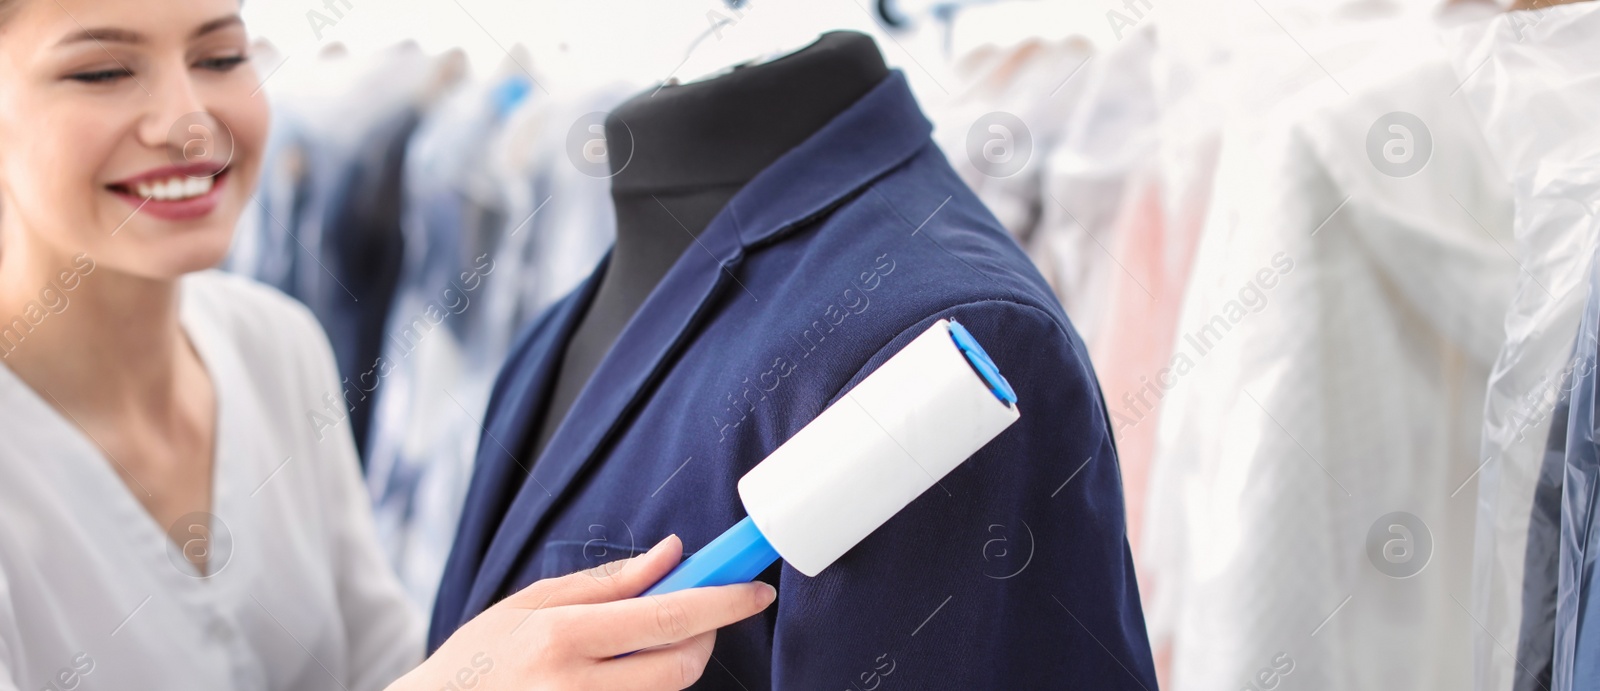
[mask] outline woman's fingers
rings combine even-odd
[[[611,562],[583,571],[556,578],[538,581],[502,601],[505,606],[524,609],[545,609],[562,606],[597,603],[635,597],[669,573],[681,561],[682,543],[676,535],[670,535],[641,556]]]
[[[605,661],[594,667],[585,688],[684,689],[694,684],[702,675],[714,649],[716,630],[711,630],[671,645],[640,652],[628,656]]]
[[[609,657],[660,645],[672,644],[747,618],[765,609],[776,597],[776,590],[761,581],[724,586],[695,588],[659,595],[568,608],[563,627],[574,650],[599,658]]]
[[[448,675],[488,651],[509,655],[520,664],[505,666],[510,676],[494,688],[524,688],[585,682],[581,688],[685,689],[699,678],[711,656],[716,629],[758,613],[775,600],[775,589],[761,582],[685,590],[658,596],[635,597],[670,571],[681,560],[682,544],[671,536],[640,557],[608,564],[598,569],[535,583],[477,616],[457,630],[429,660],[391,688],[443,688],[455,683]],[[619,660],[617,655],[639,651]]]

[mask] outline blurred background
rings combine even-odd
[[[1132,549],[1163,686],[1174,689],[1581,688],[1591,468],[1594,330],[1590,277],[1595,231],[1600,22],[1591,2],[1499,4],[1429,0],[973,0],[684,1],[555,3],[479,0],[312,0],[244,4],[275,121],[263,181],[228,264],[310,304],[330,332],[386,550],[419,607],[428,608],[452,541],[493,376],[520,327],[589,273],[614,233],[601,128],[606,112],[633,95],[802,48],[826,30],[862,31],[909,80],[947,157],[1049,279],[1090,351],[1118,440]]]

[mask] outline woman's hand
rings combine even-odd
[[[684,689],[699,679],[713,649],[716,629],[761,612],[776,598],[775,589],[761,582],[684,590],[647,598],[635,598],[680,562],[682,544],[672,535],[639,557],[611,562],[594,569],[534,583],[499,602],[457,630],[430,659],[389,687],[389,691],[427,691],[470,689],[474,691],[584,689]]]

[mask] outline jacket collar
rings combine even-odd
[[[751,180],[728,204],[744,247],[760,246],[822,213],[909,158],[929,142],[932,126],[920,110],[902,72],[896,69],[877,86],[818,131]]]
[[[779,240],[789,231],[827,211],[930,144],[931,123],[921,114],[902,72],[896,71],[805,141],[788,152],[744,186],[676,262],[620,334],[533,465],[533,477],[525,481],[496,529],[457,624],[485,608],[512,585],[506,582],[556,506],[574,489],[575,481],[625,430],[634,413],[693,337],[717,294],[736,285],[731,279],[749,249]],[[527,448],[533,422],[541,418],[553,377],[549,363],[558,360],[564,340],[531,350],[537,363],[509,362],[502,376],[521,380],[529,386],[510,387],[487,430],[514,452]],[[516,462],[486,435],[478,453],[479,475],[506,476],[504,465]],[[584,289],[554,326],[557,333],[569,334],[594,294]],[[760,285],[746,298],[760,301]],[[534,377],[518,374],[531,367],[540,373]],[[585,285],[593,287],[605,263]]]

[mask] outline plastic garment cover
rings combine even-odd
[[[1250,138],[1253,124],[1280,102],[1309,87],[1327,87],[1325,73],[1291,46],[1286,53],[1284,34],[1306,37],[1322,62],[1336,69],[1363,45],[1342,36],[1329,42],[1314,28],[1371,14],[1393,14],[1401,4],[1370,0],[1274,5],[1270,15],[1252,5],[1214,0],[1195,0],[1164,6],[1139,28],[1149,51],[1150,86],[1157,102],[1152,169],[1133,168],[1111,238],[1111,252],[1126,271],[1112,271],[1108,317],[1090,349],[1115,427],[1129,513],[1129,535],[1140,571],[1140,585],[1156,638],[1158,671],[1166,680],[1170,661],[1163,649],[1170,641],[1170,629],[1161,625],[1154,603],[1175,603],[1175,596],[1161,597],[1160,564],[1148,561],[1154,555],[1172,555],[1176,541],[1154,534],[1155,548],[1143,549],[1145,517],[1162,509],[1144,509],[1162,406],[1158,376],[1174,353],[1178,320],[1197,243],[1210,208],[1224,125],[1231,123],[1234,135]]]
[[[1270,15],[1251,5],[1212,0],[1163,5],[1144,29],[1154,29],[1156,49],[1150,63],[1161,119],[1158,126],[1155,179],[1132,183],[1156,186],[1160,205],[1164,277],[1146,280],[1139,259],[1114,246],[1113,251],[1149,292],[1114,291],[1130,298],[1113,306],[1105,337],[1090,346],[1113,415],[1130,509],[1167,492],[1139,491],[1156,480],[1157,432],[1164,406],[1159,373],[1170,364],[1176,343],[1177,325],[1198,240],[1210,211],[1224,126],[1248,142],[1259,122],[1280,102],[1308,88],[1332,88],[1320,68],[1283,40],[1285,31],[1305,39],[1324,64],[1336,69],[1362,44],[1342,36],[1331,41],[1313,29],[1349,13],[1353,4],[1379,5],[1383,3],[1321,3],[1293,6],[1275,4]],[[1130,541],[1140,541],[1136,557],[1163,686],[1171,687],[1173,625],[1185,577],[1173,570],[1187,540],[1182,535],[1143,530],[1144,519],[1130,518]],[[1184,519],[1160,506],[1146,506],[1144,520],[1162,516]],[[1119,228],[1114,243],[1136,242],[1137,230],[1125,237]],[[1129,347],[1129,334],[1144,330],[1144,343]],[[1124,315],[1140,315],[1143,325],[1132,324]]]
[[[1091,46],[1083,38],[1073,37],[1059,42],[1034,37],[1005,48],[988,43],[959,58],[952,67],[961,82],[959,89],[932,117],[935,124],[935,139],[960,176],[1019,242],[1031,236],[1037,227],[1041,209],[1039,186],[1040,153],[1054,146],[1082,84],[1067,78],[1090,58]],[[997,118],[994,113],[1010,114],[1023,123],[1025,133],[1013,127],[1016,122]]]
[[[1127,195],[1128,177],[1148,166],[1157,115],[1149,64],[1155,51],[1150,33],[1140,31],[1102,52],[1092,52],[1087,40],[1076,36],[1057,41],[1034,38],[1005,49],[987,46],[963,57],[956,65],[966,87],[936,115],[936,139],[959,174],[1022,245],[1056,293],[1079,332],[1091,344],[1107,318],[1113,272],[1119,271],[1111,249]]]
[[[1576,613],[1578,592],[1563,589],[1558,600],[1555,566],[1559,560],[1561,579],[1582,572],[1583,564],[1566,562],[1570,555],[1594,553],[1581,543],[1561,543],[1567,512],[1580,506],[1562,505],[1559,519],[1550,502],[1594,486],[1591,470],[1562,469],[1544,463],[1548,443],[1561,455],[1562,433],[1552,430],[1553,414],[1566,390],[1581,377],[1584,359],[1593,349],[1576,339],[1586,300],[1600,194],[1600,55],[1594,40],[1600,33],[1600,12],[1592,2],[1514,13],[1463,28],[1453,38],[1456,68],[1464,81],[1463,91],[1516,195],[1515,250],[1523,271],[1505,320],[1505,339],[1490,377],[1484,424],[1483,465],[1478,475],[1477,542],[1474,559],[1475,681],[1477,689],[1541,688],[1535,678],[1551,674],[1552,647],[1573,622],[1552,619],[1566,602],[1568,617]],[[1554,652],[1554,683],[1561,688],[1571,660],[1571,650]],[[1553,632],[1537,633],[1540,621],[1552,621]],[[1534,602],[1533,612],[1524,612],[1524,597]],[[1536,493],[1544,507],[1534,514]],[[1582,429],[1566,431],[1582,440]]]
[[[1545,471],[1559,471],[1562,479],[1560,505],[1560,555],[1557,572],[1551,687],[1557,689],[1591,689],[1600,683],[1600,640],[1596,636],[1595,616],[1600,613],[1600,598],[1595,598],[1595,561],[1600,533],[1595,532],[1595,492],[1600,486],[1600,460],[1597,456],[1595,404],[1597,380],[1595,374],[1596,336],[1600,323],[1600,276],[1591,267],[1590,294],[1575,350],[1571,392],[1565,405],[1568,409],[1564,463],[1556,465],[1554,452],[1546,455]],[[1530,605],[1523,619],[1523,640],[1530,640],[1540,630],[1529,622],[1542,622],[1538,608],[1531,607],[1535,591],[1524,588],[1524,603]],[[1549,567],[1548,561],[1528,564],[1530,576],[1537,566]],[[1541,472],[1541,490],[1546,477],[1556,477],[1556,472]],[[1542,527],[1534,524],[1530,528],[1530,543],[1536,539],[1531,532]],[[1552,432],[1561,431],[1558,424]]]
[[[1153,391],[1153,378],[1170,360],[1190,267],[1210,197],[1222,111],[1209,101],[1215,90],[1197,82],[1190,63],[1167,52],[1158,39],[1165,35],[1146,25],[1116,49],[1126,67],[1142,66],[1149,74],[1123,85],[1123,89],[1147,88],[1162,117],[1139,130],[1128,128],[1122,164],[1128,169],[1105,255],[1095,246],[1084,249],[1105,264],[1104,317],[1089,348],[1115,430],[1128,515],[1129,542],[1136,555],[1140,554],[1145,495],[1161,400]],[[1092,93],[1127,100],[1103,88]],[[1130,59],[1128,52],[1144,53],[1141,59]],[[1065,200],[1055,211],[1064,214]]]
[[[1592,597],[1596,534],[1593,530],[1595,493],[1600,476],[1594,408],[1596,389],[1595,362],[1596,335],[1600,320],[1600,277],[1591,266],[1589,295],[1568,371],[1563,372],[1556,405],[1552,413],[1549,440],[1539,471],[1530,519],[1523,586],[1521,623],[1516,653],[1518,662],[1513,689],[1592,689],[1600,679],[1600,648],[1594,636],[1593,621],[1597,600]]]
[[[988,44],[961,57],[954,66],[963,86],[934,116],[936,140],[959,175],[1025,249],[1058,294],[1081,334],[1085,327],[1078,307],[1095,302],[1085,290],[1068,290],[1053,277],[1075,272],[1056,263],[1061,260],[1042,237],[1060,229],[1046,227],[1046,217],[1060,214],[1044,191],[1051,152],[1059,146],[1091,81],[1085,73],[1099,71],[1089,42],[1075,35],[1059,41],[1032,37],[1007,48]],[[1071,257],[1072,264],[1104,259],[1103,251],[1096,250],[1093,257]],[[1100,204],[1116,206],[1114,197]]]
[[[1171,362],[1153,377],[1163,404],[1147,509],[1147,576],[1154,580],[1152,634],[1172,645],[1171,689],[1240,689],[1274,669],[1298,689],[1459,689],[1468,685],[1471,623],[1459,604],[1470,588],[1471,501],[1449,495],[1478,465],[1484,380],[1501,338],[1500,323],[1517,267],[1499,241],[1510,221],[1510,191],[1497,174],[1471,113],[1449,93],[1459,84],[1430,25],[1388,20],[1298,36],[1315,55],[1348,57],[1346,65],[1323,59],[1340,83],[1274,72],[1272,59],[1319,69],[1301,59],[1263,51],[1238,69],[1259,68],[1262,82],[1302,86],[1275,107],[1229,119],[1205,230],[1196,255]],[[1365,144],[1375,124],[1397,110],[1412,114],[1432,133],[1431,154],[1406,176],[1386,174]],[[1420,522],[1403,551],[1386,551],[1397,511]]]
[[[1132,177],[1151,168],[1159,113],[1152,65],[1157,49],[1152,31],[1135,31],[1101,52],[1069,79],[1082,82],[1081,93],[1056,146],[1049,149],[1042,171],[1042,212],[1038,229],[1025,245],[1062,301],[1077,330],[1091,346],[1100,340],[1109,320],[1136,318],[1110,312],[1114,275],[1128,271],[1117,251],[1124,244],[1117,234],[1139,202]]]
[[[1590,296],[1575,353],[1574,387],[1571,395],[1561,501],[1561,557],[1559,563],[1554,645],[1552,664],[1556,677],[1551,681],[1554,688],[1588,689],[1600,684],[1600,643],[1595,625],[1600,599],[1595,597],[1596,543],[1600,536],[1594,529],[1595,490],[1600,486],[1600,460],[1597,456],[1597,421],[1595,415],[1596,384],[1595,365],[1597,328],[1600,324],[1600,275],[1591,271]],[[1531,634],[1533,630],[1524,616],[1524,632]],[[1525,603],[1532,593],[1525,591]],[[1547,454],[1547,465],[1554,458]],[[1565,676],[1570,662],[1570,677]]]

